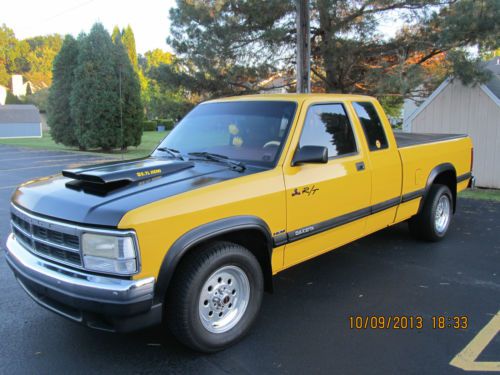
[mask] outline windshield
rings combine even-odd
[[[294,116],[296,107],[296,102],[268,101],[242,101],[240,102],[225,102],[201,104],[192,110],[172,131],[162,142],[158,147],[176,150],[185,155],[194,152],[203,152],[214,153],[246,163],[272,167],[277,162]],[[163,156],[159,151],[155,151],[154,156]]]

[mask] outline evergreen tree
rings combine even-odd
[[[111,36],[113,43],[115,43],[116,44],[120,39],[121,41],[121,32],[118,26],[115,25],[112,32]]]
[[[135,37],[132,29],[130,25],[128,25],[127,28],[120,30],[117,25],[114,27],[112,37],[113,42],[116,46],[120,41],[123,45],[128,55],[129,59],[134,71],[139,79],[140,91],[142,99],[146,102],[148,101],[148,81],[144,74],[143,70],[139,67],[138,56],[136,50]]]
[[[178,58],[173,65],[163,65],[158,75],[158,80],[168,85],[184,88],[189,92],[205,97],[214,97],[257,92],[260,88],[259,83],[263,78],[267,78],[278,71],[278,66],[286,68],[284,59],[290,59],[295,47],[295,2],[291,0],[228,0],[209,2],[177,0],[177,7],[170,9],[171,35],[167,41],[174,49]]]
[[[119,91],[121,88],[121,104],[123,128],[123,144],[121,147],[125,148],[130,145],[137,146],[140,144],[142,136],[143,106],[141,100],[141,89],[138,76],[131,63],[126,49],[120,40],[115,45],[115,59],[114,64],[116,68],[116,75],[119,80]]]
[[[335,92],[398,96],[409,95],[423,84],[430,83],[428,90],[445,76],[451,74],[471,83],[485,80],[485,75],[473,67],[479,62],[466,52],[472,47],[479,47],[480,51],[498,48],[500,41],[500,0],[312,0],[311,5],[311,63],[313,90],[321,92]],[[226,0],[205,2],[177,0],[177,7],[170,10],[171,36],[168,41],[175,51],[178,58],[176,64],[164,66],[161,80],[205,97],[260,91],[259,83],[277,69],[292,72],[295,66],[296,28],[295,19],[296,13],[295,2],[291,0]],[[396,17],[405,22],[394,38],[383,35],[380,30],[381,21]],[[442,62],[434,65],[439,75],[438,79],[427,70],[433,61]]]
[[[53,69],[53,80],[49,95],[47,111],[51,137],[57,143],[61,143],[67,146],[79,146],[74,130],[74,122],[71,116],[70,105],[70,99],[74,81],[74,70],[77,64],[78,50],[77,42],[71,35],[65,37],[61,50],[54,60]]]
[[[132,29],[129,24],[125,29],[122,30],[122,34],[121,39],[124,46],[128,54],[131,63],[134,70],[138,72],[138,61],[136,48],[135,37]]]
[[[75,70],[75,80],[70,100],[71,106],[71,115],[75,123],[75,133],[82,149],[101,148],[108,151],[121,146],[119,85],[115,63],[115,48],[112,42],[111,37],[101,24],[96,23],[87,36],[79,39],[80,45],[78,59],[78,64]]]

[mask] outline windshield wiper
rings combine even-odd
[[[159,151],[166,152],[170,155],[176,159],[183,160],[184,160],[184,157],[181,152],[175,149],[170,148],[166,147],[160,147],[155,150]]]
[[[200,158],[225,164],[231,167],[232,169],[240,171],[244,171],[246,168],[245,164],[241,162],[230,159],[227,156],[214,153],[204,152],[191,152],[187,155]]]

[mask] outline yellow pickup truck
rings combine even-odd
[[[399,222],[408,221],[411,232],[422,240],[439,241],[446,235],[456,208],[457,193],[470,186],[473,154],[472,142],[468,136],[394,133],[379,103],[374,98],[354,95],[314,94],[287,94],[232,97],[203,103],[194,108],[147,158],[65,170],[59,175],[26,182],[14,192],[11,205],[12,232],[7,241],[6,259],[23,289],[39,304],[65,317],[93,328],[114,331],[129,331],[163,322],[181,342],[199,351],[213,352],[231,345],[247,333],[259,311],[264,291],[272,291],[272,276],[285,269]]]

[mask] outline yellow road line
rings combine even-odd
[[[450,363],[450,365],[460,368],[466,371],[495,371],[500,372],[500,359],[496,362],[476,361],[480,354],[500,331],[500,310],[490,321],[473,339],[463,350],[454,357]]]

